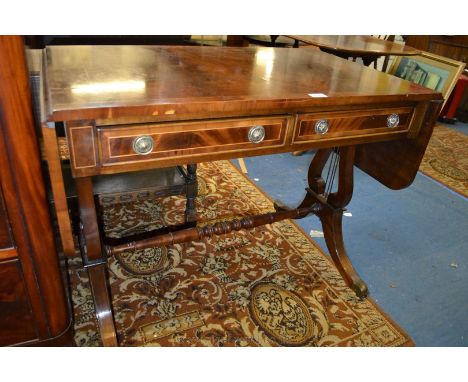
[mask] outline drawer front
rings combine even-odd
[[[408,131],[410,124],[413,108],[406,108],[367,110],[363,111],[318,113],[304,114],[298,116],[295,129],[293,140],[298,143],[303,142],[308,142],[333,138],[357,137],[362,135],[369,136],[373,134],[377,135],[394,132]]]
[[[209,153],[223,153],[233,151],[254,150],[260,148],[277,147],[285,144],[286,134],[289,118],[285,117],[270,117],[272,118],[238,119],[184,123],[166,123],[143,125],[134,125],[122,127],[98,127],[98,136],[102,165],[126,162],[135,162],[165,158],[190,156]],[[145,140],[142,147],[137,146],[141,139]],[[142,152],[138,153],[139,148]]]

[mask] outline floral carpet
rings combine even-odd
[[[412,345],[411,339],[369,299],[361,301],[346,285],[330,260],[296,224],[289,220],[249,230],[245,230],[202,241],[126,253],[108,261],[114,316],[120,346],[407,346]],[[265,213],[273,210],[272,202],[227,160],[199,165],[199,196],[197,200],[197,218],[201,225],[251,214]],[[169,197],[157,200],[117,204],[102,210],[107,235],[116,237],[172,224],[182,223],[185,199],[181,197]],[[75,339],[78,346],[97,346],[101,344],[94,316],[94,308],[86,274],[79,258],[71,259],[69,270],[75,319]]]
[[[468,198],[468,136],[449,128],[440,125],[436,125],[420,167],[420,171],[445,185],[455,191]]]

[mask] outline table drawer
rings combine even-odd
[[[190,122],[98,127],[98,135],[102,164],[107,165],[114,163],[141,161],[175,157],[191,156],[215,152],[220,153],[233,151],[254,150],[260,148],[275,147],[284,145],[289,117],[268,117],[261,118],[217,120]]]
[[[413,108],[409,107],[403,108],[366,110],[362,111],[332,112],[303,114],[298,116],[294,134],[293,141],[299,143],[333,138],[361,136],[362,135],[369,136],[373,134],[378,134],[389,133],[397,131],[406,131],[409,129]]]

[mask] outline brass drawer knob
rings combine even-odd
[[[260,125],[256,125],[258,126],[254,126],[249,130],[248,135],[248,140],[253,143],[259,143],[263,141],[265,137],[265,128]]]
[[[142,136],[135,138],[133,142],[133,149],[137,154],[141,155],[145,155],[150,153],[153,149],[154,142],[152,137],[150,136]]]
[[[318,121],[317,121],[315,125],[315,132],[322,135],[327,133],[329,129],[329,124],[328,120],[323,119]]]
[[[398,114],[392,114],[387,117],[387,127],[389,128],[393,128],[398,126],[399,122],[399,118]]]

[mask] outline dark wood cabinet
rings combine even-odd
[[[71,319],[56,248],[40,161],[40,156],[34,126],[28,77],[23,40],[16,36],[0,36],[0,345],[69,345],[73,344]]]
[[[11,248],[13,244],[11,236],[11,232],[6,213],[4,202],[3,194],[4,193],[0,192],[0,250],[5,249]]]
[[[36,327],[32,315],[20,262],[17,258],[0,262],[0,346],[23,343],[31,340],[37,338]]]
[[[406,44],[416,48],[456,60],[464,62],[467,62],[468,58],[468,35],[424,35],[420,36],[416,35],[405,36]]]

